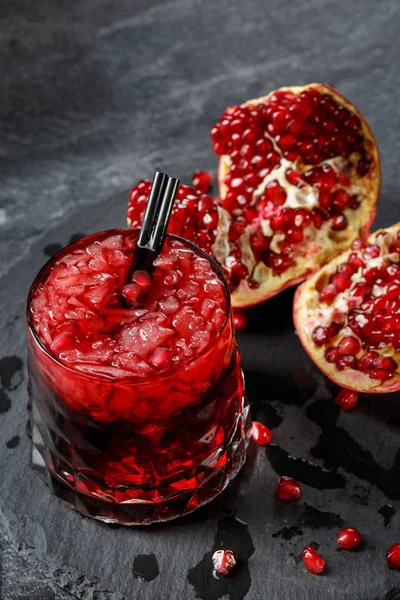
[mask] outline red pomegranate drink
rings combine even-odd
[[[151,278],[143,271],[134,272],[131,284],[125,284],[137,237],[137,230],[112,230],[86,237],[62,250],[41,270],[31,288],[28,299],[29,373],[33,446],[33,465],[41,471],[57,496],[82,513],[105,521],[126,524],[143,524],[171,519],[194,510],[220,493],[244,464],[248,411],[245,402],[240,360],[234,334],[229,292],[219,269],[212,259],[191,243],[174,236],[168,236],[161,254],[155,261]]]

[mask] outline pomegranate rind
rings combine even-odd
[[[325,84],[313,83],[304,86],[283,87],[266,95],[246,102],[241,105],[251,107],[264,103],[274,94],[278,91],[287,91],[299,96],[304,90],[315,89],[322,94],[328,95],[345,107],[359,118],[365,145],[372,159],[370,172],[365,176],[356,175],[352,181],[352,190],[361,199],[360,208],[354,211],[346,209],[344,213],[348,220],[348,227],[340,231],[333,231],[328,221],[319,230],[315,230],[316,234],[314,238],[305,242],[304,246],[305,250],[303,256],[296,256],[296,263],[281,274],[277,274],[263,263],[258,263],[256,267],[259,273],[256,279],[259,285],[258,289],[249,287],[247,280],[243,279],[238,286],[232,293],[232,304],[235,309],[249,308],[274,296],[286,289],[303,281],[323,265],[349,247],[353,240],[359,238],[364,239],[368,234],[375,217],[380,188],[380,160],[377,145],[368,123],[358,110],[343,96],[333,88]],[[225,199],[228,189],[223,182],[224,178],[229,172],[231,161],[227,154],[220,157],[218,172],[218,181],[221,200]],[[300,173],[308,170],[311,166],[305,164],[296,166]]]
[[[319,347],[312,341],[312,331],[320,324],[322,319],[326,319],[328,313],[330,309],[328,305],[321,305],[319,298],[320,290],[336,271],[338,265],[346,262],[349,256],[354,251],[350,249],[335,258],[310,277],[296,290],[293,307],[293,319],[298,336],[304,348],[312,360],[327,377],[340,386],[352,390],[368,393],[386,393],[395,392],[400,389],[400,373],[396,371],[393,378],[383,382],[370,378],[368,374],[355,369],[348,368],[341,371],[337,369],[333,363],[328,363],[325,358],[326,345]],[[377,230],[368,237],[365,244],[375,244],[379,233],[387,232],[395,237],[400,230],[400,222],[388,228]],[[384,348],[383,350],[375,350],[380,354],[386,356],[388,351]],[[396,352],[392,350],[392,355]]]

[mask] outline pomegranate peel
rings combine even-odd
[[[400,377],[398,367],[400,359],[400,231],[400,222],[388,228],[376,231],[365,242],[355,241],[352,248],[334,259],[322,268],[299,287],[295,294],[293,314],[296,330],[303,345],[312,360],[332,381],[349,390],[371,393],[393,392],[400,389]],[[337,292],[333,299],[330,295],[325,301],[323,292],[339,274],[348,279],[347,266],[352,266],[353,274],[349,279],[350,285]],[[328,333],[333,323],[335,328]]]
[[[246,270],[246,274],[237,269],[241,277],[231,277],[232,302],[236,308],[245,308],[257,304],[302,281],[317,268],[347,248],[356,237],[366,237],[375,215],[380,185],[380,163],[377,147],[368,124],[354,106],[329,85],[315,83],[300,87],[285,87],[264,96],[227,109],[211,132],[214,150],[220,157],[218,176],[221,204],[230,215],[229,241],[216,258],[229,269],[230,252],[235,251],[237,259]],[[230,235],[236,224],[245,217],[246,223],[238,237]]]

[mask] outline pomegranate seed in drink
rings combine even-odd
[[[393,543],[388,549],[386,553],[386,557],[387,563],[389,567],[395,569],[399,569],[400,567],[400,543]]]
[[[234,315],[234,322],[236,329],[240,331],[246,329],[248,325],[248,318],[246,313],[242,311],[235,311],[233,317]]]
[[[233,550],[227,549],[221,549],[214,552],[212,559],[213,566],[216,573],[225,576],[229,576],[236,568],[238,564],[238,558],[236,554]]]
[[[342,548],[347,549],[351,549],[359,545],[362,539],[362,537],[358,529],[353,527],[347,527],[342,529],[337,533],[336,538],[337,544]]]
[[[263,424],[254,420],[252,424],[251,434],[252,440],[256,443],[260,445],[266,445],[270,443],[272,438],[272,434],[269,428]]]
[[[302,560],[305,567],[308,571],[314,574],[320,574],[324,570],[325,566],[325,561],[312,546],[306,546],[302,552]]]
[[[202,193],[208,192],[211,187],[212,182],[213,178],[211,172],[198,170],[193,173],[192,178],[192,183],[195,188]]]
[[[229,291],[218,268],[209,256],[189,243],[169,235],[151,273],[135,270],[130,283],[125,284],[138,232],[129,229],[100,233],[81,239],[56,255],[35,281],[30,291],[28,321],[33,431],[40,424],[40,430],[63,428],[63,437],[46,435],[49,447],[35,444],[33,456],[42,469],[48,456],[58,456],[47,469],[56,493],[83,513],[107,521],[129,524],[166,520],[189,512],[221,491],[244,463],[249,428],[239,356],[234,336],[233,318],[227,303]]]
[[[352,390],[346,389],[341,389],[336,398],[336,402],[340,407],[341,409],[346,411],[352,409],[357,404],[359,396],[358,392]]]
[[[301,488],[299,482],[295,479],[291,477],[285,476],[281,476],[277,484],[276,490],[276,494],[279,499],[284,500],[299,500],[301,493]]]

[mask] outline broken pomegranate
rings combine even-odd
[[[191,241],[211,255],[218,254],[217,248],[221,243],[225,244],[226,231],[229,221],[229,215],[217,203],[212,197],[190,186],[180,185],[178,189],[176,198],[168,228],[168,233],[178,235]],[[140,228],[150,191],[152,181],[142,180],[131,190],[127,213],[128,224],[134,228]]]
[[[386,229],[375,232],[363,244],[359,239],[354,242],[351,249],[333,260],[306,281],[296,292],[294,303],[294,320],[301,342],[312,359],[323,372],[339,385],[348,389],[372,393],[392,392],[400,389],[400,378],[398,370],[400,353],[400,223]]]
[[[215,572],[222,575],[227,576],[231,574],[233,570],[237,567],[238,562],[238,558],[235,552],[229,549],[221,549],[214,552],[212,557],[212,561]]]
[[[331,87],[323,84],[310,84],[303,87],[282,88],[265,96],[227,109],[210,132],[215,153],[221,156],[219,170],[220,203],[229,214],[231,221],[225,243],[218,246],[215,258],[229,271],[233,305],[238,308],[254,305],[305,279],[309,274],[348,247],[355,238],[366,236],[375,214],[380,182],[379,154],[373,136],[364,118],[347,100]]]
[[[351,549],[359,545],[362,539],[362,537],[358,529],[353,527],[347,527],[342,529],[337,533],[336,540],[338,545],[342,548],[347,549]]]
[[[300,498],[301,492],[301,488],[299,482],[295,479],[291,477],[286,476],[282,476],[279,480],[276,487],[276,494],[279,499],[284,500],[296,500]]]
[[[395,569],[399,569],[400,567],[400,543],[393,543],[388,549],[386,553],[386,559],[389,567]]]
[[[364,118],[350,103],[331,87],[321,84],[310,84],[303,87],[282,88],[266,96],[226,110],[211,132],[214,151],[221,156],[219,170],[220,199],[216,201],[206,194],[211,182],[209,172],[196,171],[192,179],[194,187],[180,185],[168,231],[189,239],[214,256],[221,265],[230,284],[233,307],[239,309],[254,305],[305,279],[309,274],[348,247],[356,237],[366,237],[375,214],[380,182],[380,168],[378,151],[372,134]],[[128,223],[134,227],[140,227],[151,184],[145,179],[132,189],[128,209]]]
[[[251,432],[251,437],[253,441],[259,445],[266,445],[270,443],[272,438],[272,434],[269,428],[262,423],[253,420]]]
[[[325,566],[325,561],[312,546],[306,546],[302,552],[302,560],[305,567],[308,571],[314,574],[320,574],[324,570]]]

